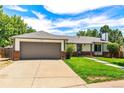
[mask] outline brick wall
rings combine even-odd
[[[16,60],[15,61],[20,59],[20,51],[13,51],[12,58],[12,60]]]
[[[66,59],[66,52],[62,51],[61,50],[61,55],[60,53],[61,56],[62,61],[63,60]]]

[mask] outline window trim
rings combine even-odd
[[[94,47],[94,52],[102,52],[102,45],[100,44],[95,44]]]

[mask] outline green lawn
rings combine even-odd
[[[84,57],[73,57],[70,59],[66,59],[65,62],[67,64],[71,67],[73,71],[74,71],[83,79],[88,83],[92,83],[104,81],[113,80],[120,79],[124,79],[124,70],[123,70],[116,68],[105,65],[101,63],[96,62],[88,59]]]
[[[124,66],[124,58],[110,58],[100,57],[96,57],[97,59],[109,62],[120,66]]]

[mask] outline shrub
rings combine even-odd
[[[119,44],[115,43],[108,43],[107,46],[107,48],[111,54],[111,57],[113,57],[115,53],[117,53],[119,50]]]
[[[74,46],[72,45],[68,45],[66,49],[66,58],[69,59],[72,55],[72,54],[74,51]]]

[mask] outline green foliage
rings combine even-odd
[[[65,62],[66,63],[71,67],[73,71],[74,71],[83,79],[88,83],[92,83],[105,81],[119,79],[123,79],[124,74],[124,70],[119,69],[114,67],[108,66],[101,63],[96,62],[92,60],[90,60],[84,57],[73,57],[70,59],[66,59]]]
[[[66,51],[66,52],[70,53],[74,52],[74,45],[71,44],[67,46]]]
[[[77,34],[77,36],[88,36],[95,37],[99,37],[99,31],[98,33],[97,29],[92,29],[94,30],[88,29],[86,30],[88,31],[79,31]]]
[[[119,44],[115,43],[108,43],[107,46],[107,48],[112,55],[110,56],[113,57],[113,55],[118,52],[119,52]]]
[[[3,6],[1,4],[0,6],[0,12],[4,11],[3,10]]]
[[[105,25],[99,29],[101,30],[99,31],[95,29],[91,30],[91,29],[86,30],[88,31],[79,31],[77,34],[77,36],[84,36],[97,37],[101,37],[101,33],[106,33],[107,31],[108,35],[108,40],[113,43],[118,43],[119,45],[123,45],[124,43],[124,38],[122,34],[122,31],[120,31],[117,29],[112,29],[107,25]]]
[[[97,59],[109,62],[120,66],[124,66],[124,59],[122,58],[110,58],[100,57],[96,57]]]
[[[114,52],[112,53],[118,52],[119,48],[119,45],[116,43],[108,43],[107,48],[109,51],[110,52]]]
[[[117,43],[121,45],[123,45],[124,42],[123,41],[124,38],[123,37],[122,32],[117,29],[113,30],[112,29],[109,33],[109,41],[113,43]]]
[[[18,35],[26,33],[34,32],[35,30],[30,27],[29,28],[25,22],[24,24],[24,20],[22,20],[20,16],[15,16],[17,15],[12,16],[8,16],[8,15],[2,12],[0,12],[0,47],[4,47],[12,44],[12,39],[9,38],[15,35]],[[0,11],[2,11],[2,6],[0,6]]]
[[[100,32],[103,33],[110,32],[111,30],[108,25],[104,25],[104,26],[100,28]]]

